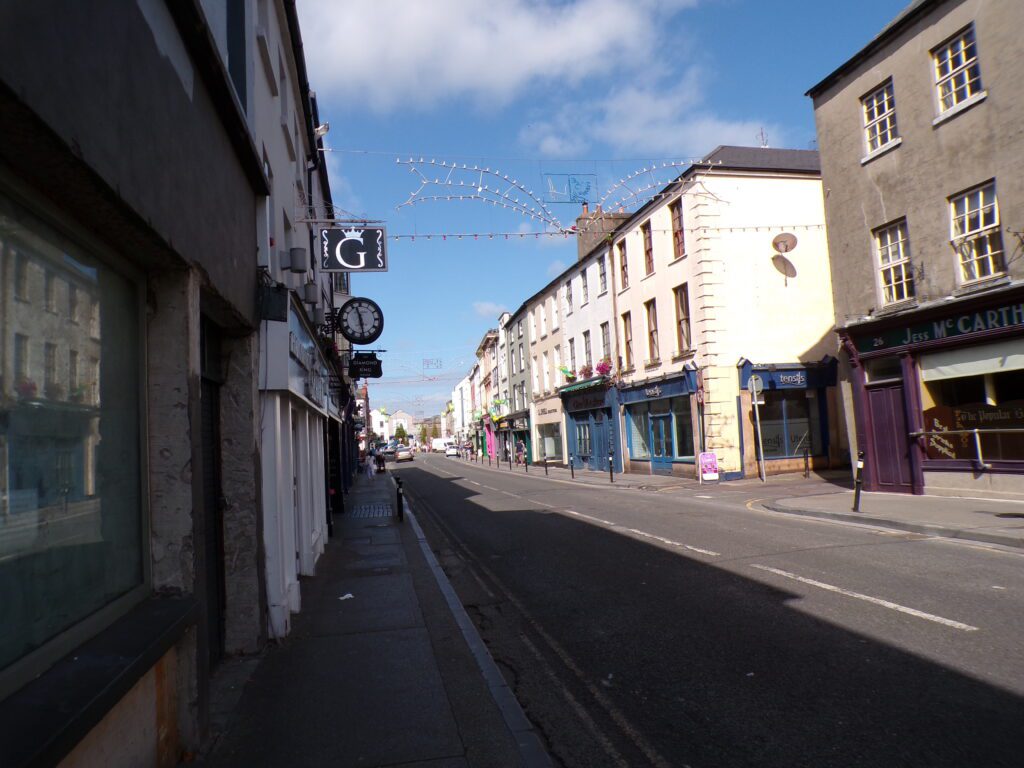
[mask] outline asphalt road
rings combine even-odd
[[[707,490],[664,493],[596,486],[584,487],[486,468],[442,456],[424,455],[395,469],[440,561],[527,714],[544,735],[555,759],[568,766],[1024,766],[1024,561],[1022,555],[990,547],[751,510],[744,492],[726,485]]]

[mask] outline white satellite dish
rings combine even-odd
[[[790,233],[782,233],[774,238],[772,241],[773,248],[779,253],[785,254],[791,251],[796,247],[797,241],[796,236]]]

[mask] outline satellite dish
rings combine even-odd
[[[775,237],[772,241],[773,248],[779,253],[785,254],[793,250],[797,244],[797,240],[796,236],[790,233],[784,233]]]

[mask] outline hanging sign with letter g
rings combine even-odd
[[[386,233],[384,227],[363,227],[353,226],[347,229],[339,227],[320,229],[321,255],[321,272],[388,272],[386,253]]]

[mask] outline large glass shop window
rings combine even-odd
[[[802,457],[806,452],[810,455],[820,455],[822,448],[818,392],[814,390],[775,390],[763,392],[764,405],[759,407],[764,458],[785,458]]]
[[[4,669],[143,582],[142,513],[140,501],[139,344],[140,320],[136,286],[0,194],[0,230],[2,391],[0,401],[0,669]]]
[[[671,407],[675,431],[675,458],[694,458],[694,446],[693,425],[691,411],[690,396],[672,398]]]
[[[630,440],[629,453],[631,459],[649,459],[651,455],[650,448],[649,421],[648,406],[646,402],[627,406],[626,411]]]
[[[980,430],[983,461],[1024,461],[1024,433],[1001,431],[1011,429],[1024,429],[1024,370],[1011,370],[985,374],[925,381],[922,394],[925,431],[938,432],[949,430]],[[978,458],[973,434],[957,434],[947,436],[935,435],[926,440],[926,453],[929,459],[973,460]]]

